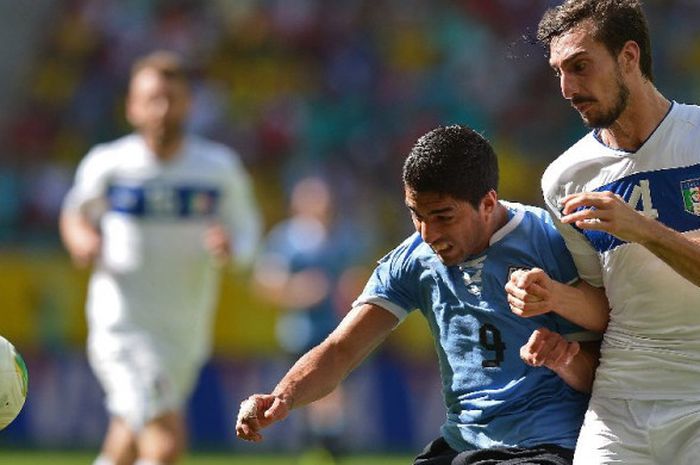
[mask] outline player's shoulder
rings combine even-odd
[[[700,120],[700,106],[695,104],[688,104],[674,101],[672,104],[673,105],[671,113],[672,116],[679,119],[691,120],[696,122]]]
[[[95,168],[108,169],[119,165],[135,153],[134,148],[144,144],[136,134],[130,134],[111,141],[99,143],[95,145],[90,149],[81,162],[82,166],[88,166]]]
[[[700,130],[700,106],[692,104],[686,104],[677,102],[673,102],[671,110],[668,115],[676,122],[686,125],[695,130]]]
[[[98,157],[110,156],[118,152],[122,152],[132,148],[140,143],[139,137],[135,134],[128,134],[113,140],[96,144],[89,151],[87,156]]]
[[[421,262],[421,260],[433,254],[431,249],[422,239],[419,233],[417,232],[408,237],[397,246],[378,261],[377,263],[386,265],[394,269],[407,271]]]
[[[547,210],[538,206],[509,201],[501,200],[501,203],[509,210],[511,218],[505,227],[514,230],[518,228],[522,229],[528,238],[539,231],[550,230],[554,228],[553,222],[551,217]]]
[[[552,162],[548,166],[543,174],[542,181],[543,188],[560,184],[562,180],[570,176],[575,172],[574,168],[586,162],[597,155],[601,145],[595,137],[592,131],[581,138],[570,147]]]
[[[188,135],[187,142],[189,149],[190,156],[196,158],[197,162],[227,170],[236,169],[241,165],[240,157],[234,149],[220,142],[216,141],[196,135]]]
[[[543,208],[538,206],[525,204],[517,203],[510,202],[510,208],[514,208],[516,211],[521,210],[524,212],[524,216],[523,221],[529,223],[537,224],[541,224],[545,223],[548,224],[552,223],[551,218],[548,212]]]
[[[606,166],[618,160],[621,153],[607,147],[598,140],[592,130],[579,140],[552,162],[545,170],[541,179],[541,187],[545,202],[550,210],[555,208],[559,199],[568,194],[574,192],[591,189],[590,183],[595,182],[601,172]]]
[[[527,204],[522,203],[514,201],[501,199],[500,202],[510,211],[512,215],[523,214],[527,216],[538,216],[542,214],[546,214],[546,211],[542,208],[538,206]]]

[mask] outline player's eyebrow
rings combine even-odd
[[[432,215],[437,215],[451,212],[453,209],[454,208],[450,206],[442,208],[432,210],[428,213]]]
[[[553,63],[550,60],[550,67],[555,71],[557,71],[565,66],[569,63],[579,58],[583,55],[587,54],[586,50],[581,50],[567,57],[563,60],[561,62],[559,66],[557,66]]]
[[[426,213],[429,215],[438,215],[451,212],[454,208],[452,206],[449,206],[445,207],[431,210]],[[407,208],[419,216],[419,212],[413,207],[407,204]]]

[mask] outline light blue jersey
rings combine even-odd
[[[546,212],[538,208],[503,202],[509,212],[509,222],[492,236],[489,247],[480,255],[470,257],[459,266],[445,266],[417,232],[381,260],[355,305],[370,303],[383,307],[401,319],[414,309],[420,310],[427,320],[434,338],[440,366],[447,417],[441,433],[452,448],[458,451],[500,446],[528,447],[540,444],[554,444],[568,448],[574,448],[589,396],[571,388],[547,367],[529,367],[520,359],[519,351],[535,329],[542,327],[573,337],[584,332],[581,328],[551,313],[528,319],[519,317],[510,311],[504,287],[513,270],[540,267],[555,280],[568,283],[577,279],[576,269],[563,241]]]

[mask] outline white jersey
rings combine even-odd
[[[596,286],[604,286],[612,309],[608,328],[603,341],[600,367],[597,371],[594,388],[596,394],[608,397],[645,400],[700,399],[700,288],[692,284],[641,245],[623,242],[611,235],[600,231],[585,231],[557,222],[575,261],[581,277]],[[559,201],[565,195],[585,191],[613,191],[639,211],[690,237],[700,237],[700,107],[674,103],[658,127],[638,150],[633,153],[609,148],[600,141],[594,132],[589,133],[550,165],[543,176],[542,187],[546,204],[557,219],[561,217]]]
[[[92,149],[78,167],[75,183],[65,199],[64,209],[87,212],[98,223],[102,236],[102,250],[89,283],[87,310],[91,346],[99,345],[100,352],[118,351],[125,346],[146,341],[158,352],[191,363],[200,361],[209,353],[211,325],[218,291],[218,269],[204,245],[203,236],[208,226],[218,221],[230,231],[232,248],[239,261],[249,261],[253,258],[260,231],[260,219],[254,202],[249,179],[237,155],[225,146],[192,136],[186,138],[179,153],[170,161],[160,161],[147,147],[141,136],[133,134]]]

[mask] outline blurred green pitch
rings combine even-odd
[[[95,459],[96,452],[62,451],[47,451],[15,450],[6,451],[0,450],[0,464],[7,465],[88,465]],[[313,463],[311,462],[299,462],[298,457],[289,455],[244,455],[232,453],[219,453],[215,454],[203,453],[192,453],[182,461],[180,465],[295,465],[299,463]],[[359,455],[341,458],[335,465],[410,465],[414,459],[410,456],[388,455]],[[318,461],[312,465],[326,465],[328,464]]]

